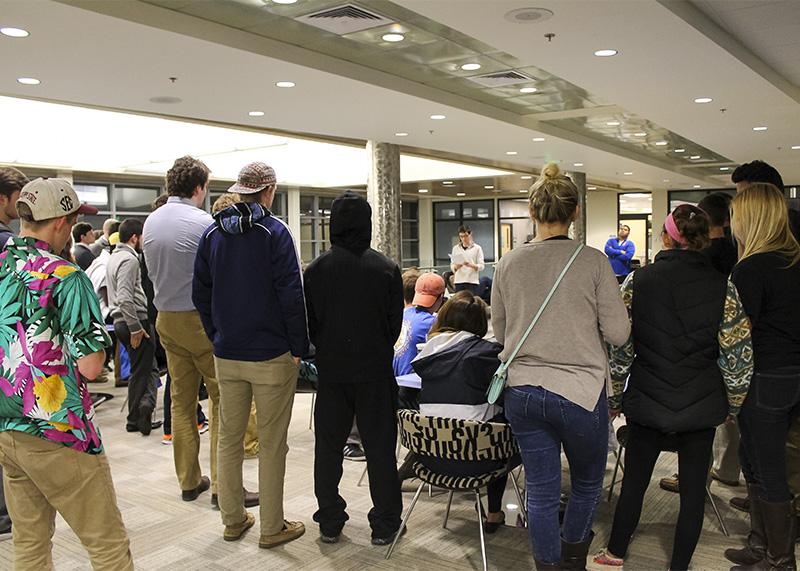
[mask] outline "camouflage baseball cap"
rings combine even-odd
[[[253,162],[248,164],[241,169],[236,183],[229,188],[227,192],[243,195],[254,194],[261,191],[271,185],[276,184],[276,175],[273,168],[261,162]]]

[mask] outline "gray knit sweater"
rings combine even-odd
[[[630,335],[630,322],[620,294],[618,283],[606,256],[596,249],[585,247],[575,260],[536,326],[510,367],[508,373],[508,386],[540,386],[569,400],[589,411],[594,410],[604,385],[611,391],[606,342],[616,345],[624,344]],[[496,267],[492,291],[492,320],[495,336],[505,347],[499,358],[505,362],[516,346],[576,247],[574,240],[551,239],[521,246],[504,255]]]

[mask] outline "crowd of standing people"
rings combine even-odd
[[[734,564],[761,569],[795,569],[796,518],[789,481],[800,467],[791,464],[792,428],[800,413],[800,310],[792,297],[800,285],[800,251],[777,171],[758,161],[736,169],[737,196],[711,195],[697,206],[681,205],[667,216],[661,232],[662,249],[651,265],[629,272],[634,249],[625,226],[606,246],[606,255],[569,238],[570,225],[580,216],[579,189],[555,164],[547,164],[528,194],[536,238],[505,255],[494,270],[489,307],[479,296],[484,253],[464,226],[450,256],[456,294],[446,299],[447,283],[439,274],[407,271],[371,247],[371,206],[357,192],[340,194],[331,207],[331,248],[303,269],[290,228],[270,212],[277,185],[275,170],[263,163],[247,164],[212,217],[203,210],[211,172],[203,162],[188,156],[176,160],[166,177],[167,196],[146,220],[107,221],[100,239],[77,216],[97,211],[81,203],[70,182],[59,178],[29,180],[16,169],[0,169],[0,354],[0,463],[4,470],[0,527],[13,524],[16,569],[50,568],[54,517],[59,511],[87,549],[94,569],[121,571],[134,566],[86,382],[102,374],[112,334],[131,359],[126,430],[147,435],[152,429],[161,372],[157,352],[164,347],[168,372],[174,465],[182,500],[194,501],[210,489],[212,504],[219,507],[226,541],[238,541],[257,521],[246,508],[260,506],[259,547],[271,548],[303,536],[305,524],[285,519],[283,510],[288,432],[298,374],[312,359],[317,378],[314,488],[319,509],[313,515],[323,543],[338,543],[349,516],[339,486],[349,438],[356,428],[363,446],[373,506],[368,515],[372,545],[391,545],[403,531],[401,482],[421,468],[467,477],[487,468],[482,463],[455,465],[410,454],[397,470],[397,404],[429,416],[509,424],[520,452],[489,484],[483,530],[493,534],[504,522],[501,498],[510,470],[521,464],[525,469],[528,531],[537,570],[585,569],[607,462],[609,421],[624,415],[628,426],[625,472],[608,545],[593,558],[599,566],[622,567],[638,523],[655,463],[662,451],[677,451],[679,472],[669,485],[681,493],[670,570],[688,569],[701,532],[706,485],[715,439],[726,452],[737,448],[747,487],[751,529],[745,546],[723,554]],[[203,384],[210,398],[210,474],[204,476],[199,459],[198,395]],[[258,436],[259,490],[251,493],[243,487],[242,468],[249,422]],[[487,399],[492,374],[502,362],[510,365],[502,400]],[[560,516],[562,450],[570,467],[569,495],[563,520]],[[731,484],[740,474],[714,461],[710,476]],[[396,377],[417,374],[422,388],[399,391]],[[19,237],[8,225],[19,217]]]

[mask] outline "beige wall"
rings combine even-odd
[[[588,191],[587,196],[587,245],[602,251],[608,238],[617,234],[617,193],[612,191]]]

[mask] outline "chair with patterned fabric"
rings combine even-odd
[[[477,507],[481,505],[481,489],[497,479],[509,473],[509,461],[519,453],[517,444],[509,426],[501,423],[424,416],[413,410],[401,410],[397,413],[401,443],[420,459],[413,464],[414,472],[421,482],[409,507],[403,518],[400,529],[386,555],[386,560],[390,557],[425,484],[445,489],[450,491],[445,518],[446,524],[453,495],[456,491],[474,491]],[[491,462],[502,466],[487,472],[470,476],[455,476],[430,469],[421,460],[425,458],[443,460],[454,465],[466,462]],[[483,567],[487,571],[487,561],[484,534],[480,511],[477,509]],[[520,506],[524,506],[516,480],[512,475],[510,479],[515,490]]]

